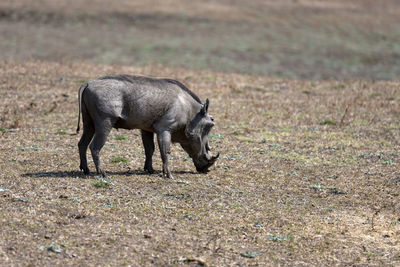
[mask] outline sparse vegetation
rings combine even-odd
[[[375,93],[372,93],[368,96],[371,98],[375,98],[381,96],[381,94],[379,93],[373,92]]]
[[[254,258],[258,256],[260,256],[263,254],[259,252],[245,252],[247,253],[242,253],[241,256],[248,258]]]
[[[114,163],[118,163],[122,162],[124,163],[128,162],[128,160],[122,157],[115,157],[111,159],[111,162]]]
[[[61,135],[65,135],[68,133],[65,131],[61,130],[59,131],[55,134]]]
[[[115,135],[114,140],[117,140],[122,141],[127,139],[126,136],[120,135],[121,136],[116,136]]]
[[[4,106],[17,94],[15,105],[26,106],[34,99],[37,105],[31,109],[23,109],[17,114],[12,113],[2,116],[5,130],[1,135],[0,176],[0,204],[2,208],[0,227],[6,241],[0,242],[0,258],[7,264],[31,264],[78,265],[82,262],[98,265],[143,265],[206,264],[212,266],[235,263],[264,265],[272,263],[290,266],[300,261],[312,265],[333,265],[342,263],[392,265],[399,265],[399,183],[400,141],[398,119],[399,101],[387,101],[388,96],[399,98],[398,82],[343,82],[344,88],[339,91],[331,89],[338,83],[331,81],[314,81],[313,95],[303,94],[310,81],[285,81],[271,78],[230,74],[215,74],[210,87],[210,73],[160,67],[147,68],[94,65],[83,63],[64,64],[40,62],[10,63],[2,62],[0,68],[4,82],[0,84],[2,95],[0,106]],[[144,154],[139,131],[113,130],[102,152],[103,163],[112,181],[100,179],[93,172],[93,162],[89,162],[92,173],[89,177],[80,173],[77,145],[80,136],[54,133],[54,128],[69,132],[76,128],[77,99],[56,96],[76,94],[77,87],[75,75],[87,80],[109,73],[148,73],[154,76],[192,77],[188,86],[194,88],[201,98],[209,97],[211,101],[210,111],[217,123],[210,136],[210,146],[222,156],[208,174],[196,173],[192,161],[179,146],[172,146],[173,170],[177,181],[161,179],[161,158],[153,156],[156,173],[151,175],[143,172]],[[269,84],[283,84],[287,89],[276,92],[247,90],[239,97],[226,83],[245,84],[268,88]],[[332,127],[327,123],[319,124],[322,118],[344,119],[340,127]],[[23,118],[18,129],[9,129],[15,115]],[[6,87],[29,82],[32,86],[11,91]],[[54,86],[51,81],[61,76],[68,78]],[[55,103],[63,108],[47,113]],[[342,114],[350,101],[350,110],[344,118]],[[380,92],[380,97],[370,98],[372,92]],[[131,142],[118,142],[122,135]]]
[[[321,121],[320,124],[321,125],[336,125],[336,122],[331,120],[323,120],[325,121]]]
[[[289,235],[283,236],[282,236],[278,234],[279,235],[267,235],[267,239],[271,241],[276,242],[288,241],[293,240],[293,237]]]
[[[3,1],[0,5],[2,36],[13,36],[0,41],[0,60],[17,60],[44,59],[56,61],[72,58],[96,63],[147,66],[153,63],[185,68],[264,75],[297,79],[345,79],[364,78],[370,80],[397,80],[400,75],[400,41],[400,34],[397,28],[399,9],[398,0],[385,0],[385,4],[371,1],[341,0],[332,1],[326,0],[316,2],[259,0],[226,2],[214,1],[206,2],[192,1],[183,3],[179,0],[157,2],[141,1],[130,2],[123,0],[110,6],[108,0],[97,0],[96,5],[88,5],[87,0],[44,0],[40,1],[20,0],[16,1]],[[266,91],[277,93],[276,89],[250,83],[238,83],[235,88],[237,93],[241,94],[247,91]],[[73,78],[79,86],[94,77],[67,77],[61,73],[52,79],[65,82]],[[344,83],[337,82],[330,87],[343,90]],[[212,83],[212,75],[206,78]]]
[[[347,265],[362,266],[400,266],[400,124],[400,83],[396,80],[383,82],[378,79],[398,79],[400,71],[398,22],[399,6],[397,0],[379,1],[232,1],[188,1],[177,10],[176,0],[158,3],[149,2],[121,1],[111,6],[100,0],[89,7],[86,0],[0,1],[0,30],[4,37],[0,43],[0,67],[0,234],[0,265],[11,266],[232,266],[294,266],[298,265],[325,266]],[[113,130],[102,151],[102,164],[110,176],[103,180],[96,173],[88,150],[90,175],[84,175],[79,169],[78,147],[79,135],[74,135],[77,119],[77,90],[80,85],[100,76],[122,73],[175,78],[183,82],[203,99],[210,98],[210,112],[216,122],[209,139],[212,150],[221,152],[220,158],[207,174],[197,173],[190,157],[177,144],[171,147],[172,172],[177,180],[162,179],[161,158],[154,154],[154,175],[143,171],[145,157],[139,131]],[[245,72],[249,75],[213,72],[216,70]],[[252,75],[257,73],[287,77],[284,79]],[[167,67],[153,63],[169,64],[185,68]],[[308,80],[320,78],[341,78],[336,80]]]
[[[103,179],[99,179],[101,180],[97,180],[93,185],[97,188],[106,188],[110,187],[110,182],[107,181]]]

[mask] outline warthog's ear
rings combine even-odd
[[[201,114],[204,115],[208,112],[209,103],[209,99],[207,98],[201,109]]]

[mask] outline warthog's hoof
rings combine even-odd
[[[84,167],[80,166],[80,170],[83,171],[84,174],[87,175],[91,172],[89,170],[88,167]]]
[[[149,167],[145,166],[144,169],[144,171],[148,172],[149,174],[153,174],[155,172],[153,168],[151,167]]]
[[[162,178],[163,176],[164,180],[165,178],[170,179],[174,179],[174,178],[171,172],[169,171],[167,172],[163,172]]]

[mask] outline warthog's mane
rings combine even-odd
[[[116,80],[124,82],[133,83],[135,83],[141,80],[157,82],[163,81],[177,85],[179,87],[195,99],[198,103],[202,104],[200,98],[193,92],[183,84],[180,82],[176,80],[164,78],[160,79],[156,78],[151,78],[142,76],[122,75],[117,75],[113,76],[105,76],[99,79],[105,80],[108,79]]]

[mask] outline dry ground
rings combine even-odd
[[[5,266],[150,265],[202,265],[217,266],[240,265],[343,265],[400,266],[400,123],[400,82],[329,81],[317,82],[297,81],[159,67],[123,67],[115,65],[95,65],[87,63],[51,63],[33,61],[22,63],[0,62],[0,263]],[[217,122],[210,141],[213,149],[221,152],[221,158],[208,174],[198,174],[187,156],[178,145],[172,147],[174,181],[161,178],[161,174],[148,175],[142,171],[144,155],[138,131],[113,131],[102,153],[104,165],[110,176],[106,182],[93,175],[85,177],[78,170],[79,162],[77,148],[79,136],[74,135],[77,119],[77,89],[85,81],[104,74],[124,73],[174,77],[184,82],[203,99],[207,97],[211,100],[210,111]],[[159,156],[155,153],[155,168],[159,171],[161,167]]]
[[[356,78],[398,80],[400,76],[400,30],[399,26],[400,8],[398,0],[253,0],[249,1],[235,0],[210,0],[196,1],[174,0],[121,0],[111,2],[107,0],[1,0],[0,8],[0,60],[15,60],[22,61],[34,59],[57,61],[64,60],[83,60],[102,64],[147,65],[155,63],[188,68],[254,74],[301,79],[352,79]]]

